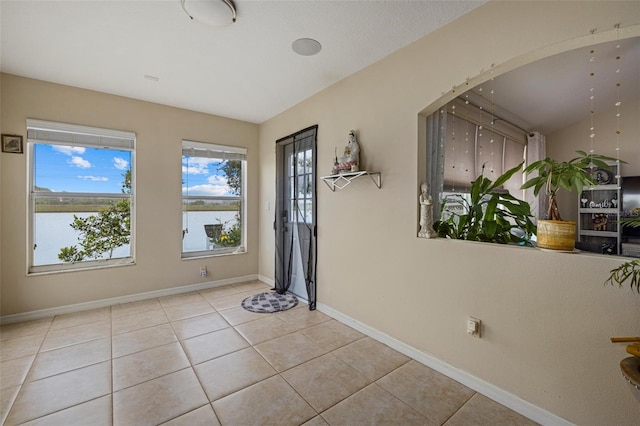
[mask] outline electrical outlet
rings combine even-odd
[[[481,320],[478,319],[473,317],[469,317],[467,323],[467,333],[472,336],[480,338],[481,336],[480,331],[481,333]]]
[[[207,270],[206,266],[201,266],[200,269],[200,274],[202,278],[207,277]]]

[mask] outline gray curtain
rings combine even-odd
[[[446,131],[447,125],[446,121],[447,113],[439,110],[427,117],[427,181],[430,182],[430,189],[433,200],[433,212],[434,220],[438,220],[440,216],[440,210],[441,204],[440,195],[443,191],[444,187],[444,158],[446,143]]]

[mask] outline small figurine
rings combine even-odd
[[[612,199],[611,202],[612,206],[615,208],[619,207],[618,206],[618,201],[617,194],[614,194]]]
[[[351,130],[349,133],[349,139],[344,151],[344,155],[341,159],[338,167],[340,173],[356,172],[359,171],[359,154],[360,150],[359,145],[356,139],[355,130]]]
[[[594,232],[595,231],[606,231],[608,219],[606,214],[595,214],[592,220]]]
[[[421,193],[419,198],[420,206],[420,230],[417,237],[424,238],[435,238],[437,235],[433,228],[433,201],[431,196],[429,193],[429,183],[425,181],[421,186]]]

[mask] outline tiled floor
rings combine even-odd
[[[386,346],[301,303],[295,309],[275,314],[255,314],[240,308],[240,302],[246,297],[269,289],[258,281],[120,305],[23,323],[2,326],[0,330],[1,388],[0,406],[3,424],[56,425],[308,425],[504,425],[529,425],[533,422]]]

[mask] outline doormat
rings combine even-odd
[[[296,296],[288,293],[282,295],[275,292],[265,292],[245,298],[242,302],[242,307],[249,311],[257,313],[270,313],[288,310],[296,306],[298,302]]]

